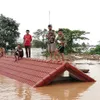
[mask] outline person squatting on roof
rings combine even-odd
[[[20,44],[18,44],[18,45],[15,49],[14,57],[15,55],[15,61],[17,61],[21,58],[22,59],[24,55],[23,49],[22,48]]]

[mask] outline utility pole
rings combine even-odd
[[[50,23],[50,10],[49,12],[49,25]]]

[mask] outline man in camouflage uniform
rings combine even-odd
[[[52,29],[52,25],[48,25],[48,29],[49,29],[47,36],[46,35],[48,42],[47,40],[48,51],[50,54],[50,60],[52,60],[52,58],[55,54],[56,47],[55,40],[55,34],[53,30]]]

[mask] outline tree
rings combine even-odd
[[[97,44],[95,48],[91,48],[89,53],[92,54],[99,54],[100,56],[100,41],[98,41],[98,46]]]
[[[41,49],[46,48],[46,45],[42,42],[44,41],[34,40],[33,39],[33,44],[32,42],[33,47],[39,48],[43,48]]]
[[[77,30],[72,30],[65,28],[67,29],[64,28],[62,29],[66,39],[67,45],[66,47],[67,51],[67,52],[71,53],[72,52],[76,52],[74,51],[75,45],[75,44],[80,44],[75,42],[75,41],[80,40],[87,40],[89,39],[84,36],[85,35],[90,33],[88,32]],[[79,46],[80,45],[78,45],[78,46]]]
[[[67,47],[66,45],[66,50],[64,50],[68,52],[67,53],[77,52],[81,52],[83,47],[84,49],[86,45],[85,44],[84,42],[83,44],[77,43],[77,40],[87,40],[89,39],[84,36],[85,35],[90,33],[88,32],[77,30],[72,30],[65,28],[64,28],[62,29],[66,39]],[[46,40],[45,36],[46,38],[47,31],[45,28],[43,31],[40,29],[37,30],[37,31],[33,33],[34,39],[39,41],[43,41],[43,43],[47,42],[44,40]],[[58,33],[58,31],[55,32]],[[37,43],[39,42],[34,42]],[[40,38],[41,36],[41,40]]]
[[[34,38],[33,42],[33,46],[36,47],[46,48],[46,38],[47,30],[45,29],[43,30],[39,29],[35,32],[33,32],[33,36]]]
[[[18,31],[19,24],[17,23],[16,22],[16,21],[11,18],[7,17],[3,16],[5,15],[0,15],[0,46],[3,47],[7,49],[11,49],[15,48],[17,39],[19,37],[20,33]]]
[[[43,31],[40,29],[39,29],[35,32],[33,32],[33,36],[35,40],[40,40],[41,35],[42,37]]]
[[[97,45],[96,48],[92,48],[90,51],[90,54],[99,54],[100,56],[100,45]]]

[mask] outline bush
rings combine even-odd
[[[96,48],[90,50],[90,54],[99,54],[100,56],[100,45],[97,45]]]

